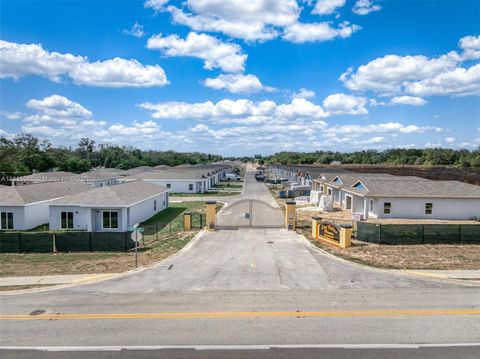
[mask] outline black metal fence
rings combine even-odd
[[[480,225],[472,224],[379,224],[362,222],[357,222],[357,231],[356,235],[357,239],[362,241],[381,244],[405,245],[408,244],[480,244]]]
[[[176,216],[173,220],[167,221],[160,221],[153,224],[143,226],[144,230],[143,235],[143,244],[146,245],[168,238],[183,230],[183,216]],[[206,214],[198,212],[200,213],[192,213],[192,229],[202,229],[206,222],[205,215]]]
[[[130,232],[87,232],[70,231],[57,233],[45,232],[0,232],[0,253],[41,253],[62,252],[82,252],[105,251],[117,252],[126,251],[134,248],[135,244],[130,237]]]

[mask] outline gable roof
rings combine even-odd
[[[17,186],[6,186],[0,188],[0,205],[5,206],[20,206],[33,203],[50,200],[73,194],[81,193],[90,190],[91,187],[81,182],[69,181],[63,181],[61,182],[51,182],[39,183]]]
[[[148,179],[152,180],[156,179],[163,180],[203,180],[207,178],[209,174],[203,171],[188,170],[182,169],[173,169],[169,170],[162,170],[150,171],[132,175],[128,178],[141,179]]]
[[[343,190],[359,194],[364,196],[375,197],[397,197],[438,198],[476,198],[480,199],[480,186],[473,185],[457,181],[440,181],[430,180],[412,176],[393,176],[393,178],[379,177],[370,177],[360,178],[361,182],[367,189],[348,187],[343,187]]]
[[[94,188],[83,193],[67,196],[53,202],[51,203],[54,205],[74,205],[88,207],[88,206],[97,207],[105,207],[112,206],[127,207],[131,205],[168,191],[168,189],[145,181],[137,180],[111,186]]]

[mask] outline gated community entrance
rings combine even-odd
[[[206,201],[206,227],[210,230],[246,227],[259,228],[286,228],[291,230],[295,230],[296,221],[295,202],[287,202],[285,212],[280,208],[263,201],[254,199],[244,199],[225,206],[217,214],[215,201]],[[184,213],[184,223],[185,229],[190,229],[192,220],[190,213]]]

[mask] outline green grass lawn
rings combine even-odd
[[[200,197],[219,196],[229,196],[238,195],[242,192],[238,191],[234,192],[227,191],[223,192],[217,191],[208,191],[210,192],[202,193],[194,193],[190,194],[184,193],[170,193],[171,198],[172,197]]]

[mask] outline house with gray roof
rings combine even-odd
[[[98,231],[118,231],[123,232],[137,223],[144,221],[168,207],[168,189],[142,180],[134,180],[112,186],[94,188],[80,194],[73,194],[54,201],[49,206],[49,222],[51,230],[75,230]]]
[[[207,171],[194,169],[188,168],[179,168],[164,170],[149,171],[134,175],[129,176],[121,180],[124,181],[136,180],[140,179],[159,186],[168,188],[173,193],[204,193],[210,189],[216,182],[213,175]]]
[[[385,218],[418,219],[467,220],[480,216],[480,187],[462,182],[456,181],[437,181],[411,176],[399,176],[377,173],[347,173],[334,176],[325,176],[316,180],[316,185],[321,186],[324,194],[332,196],[335,204],[346,210],[350,210],[357,219]]]
[[[82,193],[92,188],[82,182],[65,182],[49,182],[39,183],[17,186],[2,186],[0,189],[0,217],[1,221],[0,226],[1,230],[27,230],[49,222],[49,204],[55,200],[68,195]]]

